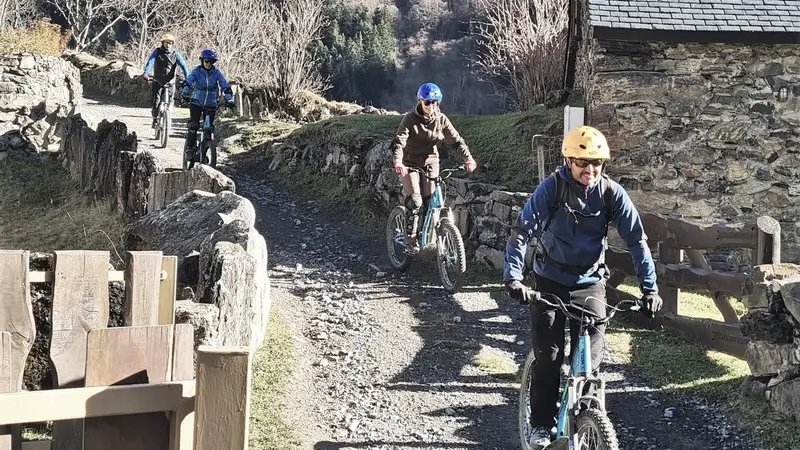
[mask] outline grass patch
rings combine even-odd
[[[121,214],[112,210],[109,202],[103,201],[92,204],[77,185],[59,165],[30,158],[21,160],[7,158],[0,162],[0,181],[3,187],[3,194],[0,198],[0,248],[48,252],[56,250],[109,250],[112,259],[116,259],[116,252],[120,247],[121,233],[123,226]]]
[[[606,343],[615,361],[629,365],[638,373],[646,378],[653,387],[660,388],[669,393],[683,393],[705,397],[725,405],[731,416],[740,427],[754,436],[763,450],[800,449],[800,436],[796,432],[798,425],[793,419],[784,416],[771,409],[765,399],[745,397],[738,388],[750,372],[747,361],[697,345],[666,330],[655,331],[636,328],[621,318],[610,325],[606,335]],[[681,291],[681,315],[722,320],[721,315],[709,296]],[[633,294],[638,294],[638,287],[630,285],[620,285],[620,290]],[[745,309],[737,299],[731,302],[740,316]]]
[[[265,345],[255,353],[253,364],[250,430],[249,442],[250,448],[262,450],[294,449],[299,448],[300,443],[293,429],[283,418],[283,412],[288,405],[285,396],[285,390],[291,376],[293,361],[293,347],[291,331],[276,308],[271,309]]]
[[[47,20],[40,20],[29,28],[10,28],[0,29],[0,54],[25,53],[53,56],[60,56],[63,52],[71,36],[69,33],[62,35],[60,28],[57,24],[54,24]]]
[[[226,120],[220,128],[219,139],[221,140],[238,134],[242,135],[230,145],[226,146],[225,149],[229,154],[239,154],[249,150],[261,144],[272,141],[279,140],[284,138],[299,127],[299,125],[273,120],[250,121],[244,122],[233,120]]]
[[[507,354],[494,348],[488,346],[482,345],[480,351],[472,358],[472,365],[485,372],[492,375],[498,375],[511,378],[516,377],[518,368],[511,357]]]
[[[538,107],[528,112],[520,112],[497,115],[465,116],[455,115],[450,117],[455,127],[464,138],[481,167],[469,177],[476,181],[502,185],[514,190],[529,191],[533,189],[535,159],[531,143],[532,135],[561,133],[563,109]],[[336,145],[346,148],[360,149],[377,141],[393,139],[402,116],[392,115],[363,115],[337,117],[309,124],[295,130],[287,138],[290,142],[315,146]],[[449,144],[440,149],[443,167],[461,164],[460,156],[455,148]]]

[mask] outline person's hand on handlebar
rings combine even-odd
[[[145,74],[144,73],[143,78],[146,81],[150,81],[151,79],[151,77],[149,75]]]
[[[465,161],[465,168],[467,172],[471,172],[475,170],[477,168],[477,164],[475,160],[471,157]]]
[[[655,313],[661,309],[663,305],[663,301],[660,296],[656,293],[648,293],[643,295],[640,301],[642,303],[643,311],[648,313],[651,318],[655,317]]]
[[[395,172],[401,176],[406,176],[408,172],[408,170],[406,166],[401,162],[403,161],[396,160],[394,163],[393,167]]]
[[[518,280],[510,280],[506,282],[506,287],[508,291],[510,298],[518,300],[522,304],[529,304],[531,299],[529,289]]]

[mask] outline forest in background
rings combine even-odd
[[[275,0],[260,2],[245,0],[0,0],[0,34],[43,26],[40,21],[50,19],[66,34],[69,47],[107,58],[127,60],[142,65],[165,31],[177,36],[176,46],[193,66],[201,49],[211,47],[221,56],[219,65],[229,79],[270,88],[278,100],[286,100],[300,90],[310,90],[330,99],[404,111],[414,106],[417,86],[426,81],[437,82],[444,91],[443,111],[460,114],[489,114],[528,109],[544,101],[551,92],[562,88],[568,2],[553,0]],[[19,46],[19,37],[5,40]]]

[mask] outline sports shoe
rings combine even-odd
[[[538,450],[542,449],[550,444],[551,432],[548,428],[540,426],[531,429],[531,433],[528,437],[528,442],[533,450]]]
[[[406,243],[405,253],[409,255],[415,255],[419,253],[420,249],[417,237],[413,237],[407,236],[406,239]]]

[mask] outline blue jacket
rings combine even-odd
[[[191,95],[190,103],[194,104],[207,108],[217,108],[218,102],[219,89],[221,88],[228,102],[233,102],[232,90],[224,76],[218,68],[214,67],[210,70],[205,69],[202,65],[199,65],[192,70],[187,79],[182,91],[184,97]]]
[[[567,165],[560,168],[557,175],[566,181],[567,190],[566,205],[559,205],[546,232],[541,236],[540,241],[548,256],[559,263],[574,266],[592,266],[584,274],[574,275],[534,258],[534,273],[569,287],[586,286],[600,281],[605,273],[605,239],[607,231],[603,200],[599,181],[589,187],[583,186],[572,177]],[[516,221],[507,245],[505,259],[504,280],[522,280],[527,243],[536,231],[538,235],[547,221],[556,198],[557,186],[554,178],[548,176],[535,190]],[[616,183],[608,183],[608,189],[612,189],[612,222],[627,245],[633,260],[642,293],[657,293],[655,266],[647,243],[640,216],[625,190]]]
[[[184,77],[188,77],[188,68],[183,58],[179,52],[175,50],[167,52],[161,47],[156,47],[147,60],[143,75],[148,75],[152,72],[155,79],[162,84],[166,84],[174,80],[177,66],[183,71]]]

